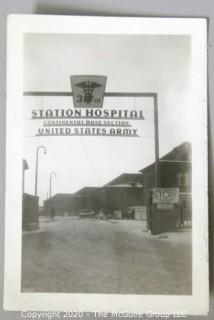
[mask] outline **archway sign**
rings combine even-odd
[[[46,92],[36,91],[32,92],[28,91],[24,92],[25,118],[27,122],[25,126],[25,137],[30,137],[35,136],[39,137],[62,136],[79,136],[112,137],[126,138],[135,138],[136,151],[139,150],[139,138],[146,140],[151,154],[151,149],[153,150],[155,165],[155,179],[154,183],[155,187],[159,187],[159,145],[158,122],[158,94],[154,92],[105,92],[106,80],[105,76],[78,76],[71,76],[71,82],[72,92]],[[132,156],[139,157],[139,152]],[[71,104],[73,99],[73,106]]]

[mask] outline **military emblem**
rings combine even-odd
[[[94,89],[103,86],[95,82],[91,81],[85,81],[83,82],[82,82],[78,84],[76,84],[76,87],[79,87],[83,89],[84,93],[84,102],[86,102],[88,104],[92,102]]]
[[[83,108],[83,107],[94,108],[100,108],[102,107],[105,89],[106,83],[106,77],[104,76],[71,76],[71,84],[72,88],[73,96],[74,107]]]

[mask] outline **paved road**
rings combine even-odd
[[[141,294],[191,294],[191,232],[182,232],[175,234],[169,234],[167,238],[159,238],[142,231],[142,222],[132,221],[73,220],[68,218],[52,222],[43,222],[39,231],[24,233],[23,238],[22,267],[22,291],[42,292],[74,292],[97,293],[118,293]]]

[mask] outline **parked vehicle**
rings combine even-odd
[[[91,218],[95,216],[95,215],[94,211],[88,209],[84,209],[80,211],[79,216],[80,219],[87,218]]]
[[[93,216],[95,217],[93,218],[101,220],[106,220],[107,218],[107,216],[101,211]]]

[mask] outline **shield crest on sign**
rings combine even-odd
[[[105,76],[93,75],[76,75],[70,77],[71,79],[71,84],[73,96],[73,99],[74,107],[81,108],[101,108],[103,104],[104,94],[105,93],[106,81],[107,77]]]

